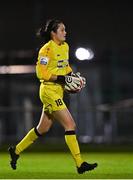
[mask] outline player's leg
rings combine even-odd
[[[42,111],[42,115],[41,116],[40,121],[37,127],[31,129],[28,133],[16,146],[17,147],[9,147],[9,150],[8,148],[11,157],[11,161],[10,163],[12,168],[15,169],[16,169],[16,164],[19,157],[19,154],[27,148],[39,137],[43,134],[47,132],[51,126],[52,125],[52,121],[47,114]]]
[[[29,131],[29,132],[22,140],[19,144],[17,144],[15,152],[17,153],[15,154],[19,154],[33,143],[38,137],[42,136],[42,134],[46,133],[50,128],[52,124],[52,120],[50,119],[49,118],[47,114],[42,111],[41,117],[38,125],[36,125],[38,126],[34,128]]]
[[[56,111],[51,114],[55,117],[54,118],[58,120],[64,128],[65,130],[65,139],[66,143],[68,146],[75,161],[77,168],[78,173],[82,174],[83,173],[86,171],[88,171],[94,169],[97,165],[97,163],[91,164],[89,164],[82,159],[79,146],[76,136],[75,132],[75,128],[76,126],[74,121],[68,109],[66,107],[65,109]]]

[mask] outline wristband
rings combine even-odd
[[[65,76],[61,75],[58,75],[57,78],[58,79],[54,82],[65,84]]]

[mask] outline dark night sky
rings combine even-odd
[[[68,35],[67,38],[70,48],[70,57],[72,64],[73,62],[82,70],[88,74],[88,69],[93,69],[95,72],[95,67],[100,67],[101,73],[101,78],[103,93],[106,96],[107,91],[107,101],[111,101],[113,96],[116,99],[132,97],[133,87],[132,78],[133,58],[133,6],[131,1],[105,1],[88,0],[80,1],[73,0],[73,1],[60,0],[56,1],[51,0],[1,0],[0,5],[0,65],[17,64],[36,64],[36,57],[32,53],[31,57],[21,58],[15,57],[14,59],[10,57],[10,53],[14,50],[32,50],[33,53],[38,45],[38,42],[35,36],[36,31],[44,21],[45,23],[48,18],[58,18],[64,21]],[[90,47],[94,52],[95,56],[91,64],[87,61],[83,63],[75,61],[74,51],[79,46]],[[1,51],[7,52],[5,58],[1,59]],[[122,81],[124,77],[126,81]],[[115,91],[116,95],[113,94]],[[118,91],[121,90],[121,93]]]
[[[61,19],[65,22],[68,34],[68,39],[69,43],[73,46],[78,45],[86,45],[99,48],[111,47],[122,48],[132,48],[133,36],[133,18],[132,3],[127,1],[122,2],[106,1],[76,1],[66,1],[60,0],[56,1],[40,0],[33,0],[25,1],[27,0],[19,1],[1,1],[0,10],[0,38],[1,40],[0,49],[6,50],[15,49],[30,49],[34,48],[35,44],[35,31],[43,21],[45,22],[49,18],[57,17]]]

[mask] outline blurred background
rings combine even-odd
[[[90,146],[90,144],[98,144],[102,145],[109,144],[132,144],[133,140],[133,62],[133,10],[132,2],[128,1],[89,1],[68,1],[60,0],[56,1],[40,0],[22,0],[18,1],[14,0],[10,1],[5,0],[1,0],[0,5],[0,143],[1,147],[6,144],[17,143],[32,127],[37,125],[42,109],[42,105],[39,99],[39,82],[35,75],[36,53],[36,49],[39,47],[40,43],[35,34],[38,28],[48,19],[55,18],[63,20],[66,26],[67,36],[67,41],[70,47],[70,63],[75,72],[80,71],[82,75],[86,77],[87,81],[86,87],[78,94],[69,95],[65,93],[65,100],[77,124],[77,132],[80,143]],[[50,142],[52,143],[64,142],[64,129],[56,122],[46,136],[37,142],[41,143]],[[75,52],[78,47],[90,48],[94,52],[94,57],[90,60],[79,61],[75,56]]]

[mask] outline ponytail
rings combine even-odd
[[[39,37],[44,39],[45,43],[47,43],[50,39],[51,41],[51,31],[56,32],[57,32],[57,30],[59,26],[59,24],[64,23],[60,20],[52,19],[49,20],[45,23],[47,24],[43,26],[38,30],[37,35]]]

